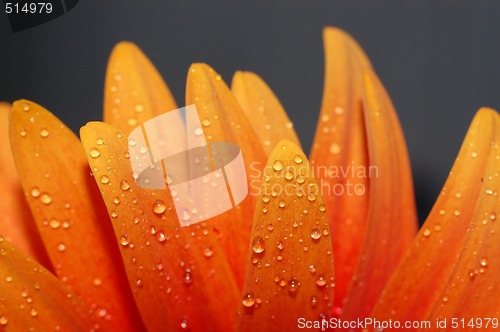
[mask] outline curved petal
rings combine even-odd
[[[0,174],[4,175],[0,183],[0,216],[0,235],[31,256],[47,268],[51,269],[52,267],[31,214],[27,205],[16,168],[12,154],[9,133],[9,116],[12,105],[5,103],[0,103]]]
[[[368,210],[366,235],[357,269],[341,317],[346,320],[369,316],[378,297],[388,281],[392,273],[406,253],[415,236],[417,227],[417,219],[410,163],[403,134],[393,106],[384,88],[375,73],[369,68],[365,67],[363,72],[364,76],[363,99],[365,121],[369,153],[369,170],[375,170],[370,173],[370,200]]]
[[[149,331],[174,331],[182,329],[190,329],[194,331],[221,331],[235,329],[235,313],[237,309],[238,290],[229,265],[210,226],[204,222],[185,227],[180,227],[172,197],[169,190],[153,190],[140,188],[135,183],[129,158],[127,138],[115,128],[103,123],[95,122],[88,124],[81,129],[81,138],[88,157],[88,161],[107,207],[125,265],[129,282],[144,322]]]
[[[101,321],[89,313],[87,308],[78,296],[73,293],[67,286],[35,261],[16,248],[0,235],[0,331],[88,331],[99,328],[108,328],[106,321]]]
[[[475,117],[468,131],[460,152],[438,199],[407,255],[394,273],[375,306],[372,316],[377,319],[420,320],[435,317],[477,318],[497,315],[500,304],[498,296],[491,296],[498,284],[498,265],[495,258],[500,252],[496,235],[499,226],[495,220],[498,212],[498,197],[497,193],[500,189],[497,174],[499,168],[498,145],[500,138],[500,118],[497,113],[489,109],[481,109]]]
[[[216,142],[230,142],[238,144],[242,151],[250,192],[246,199],[236,207],[216,217],[212,218],[209,222],[220,235],[219,240],[228,258],[238,283],[241,287],[243,281],[247,248],[244,244],[248,244],[255,203],[255,192],[260,186],[260,181],[266,160],[266,155],[248,119],[229,89],[222,79],[212,68],[205,64],[192,64],[188,74],[186,92],[186,104],[195,104],[199,113],[204,133],[207,143]]]
[[[264,179],[256,209],[252,233],[252,241],[248,256],[247,272],[243,289],[243,295],[240,313],[239,327],[240,331],[264,331],[272,327],[272,331],[295,331],[300,318],[309,321],[329,318],[333,303],[334,288],[333,257],[328,222],[320,191],[313,175],[313,170],[302,151],[290,141],[282,140],[273,151],[264,172]]]
[[[366,231],[367,215],[370,196],[368,192],[370,180],[364,176],[358,176],[356,170],[366,170],[369,166],[368,152],[365,123],[362,104],[362,76],[360,72],[359,60],[352,46],[353,40],[347,33],[335,28],[326,28],[323,35],[325,51],[325,76],[323,98],[320,116],[311,153],[311,160],[317,168],[326,170],[319,173],[324,190],[324,198],[330,225],[335,235],[332,239],[335,256],[336,290],[335,303],[336,311],[343,307],[361,252]]]
[[[106,75],[104,97],[104,121],[118,128],[127,134],[134,128],[153,117],[178,108],[168,87],[154,66],[145,55],[135,44],[128,42],[121,42],[115,46],[111,54],[108,64]]]
[[[329,218],[332,229],[337,236],[333,238],[334,252],[338,258],[336,262],[337,294],[334,313],[346,320],[366,317],[370,313],[377,298],[414,237],[417,223],[410,164],[403,135],[392,103],[361,48],[349,35],[338,29],[328,28],[324,31],[326,68],[325,88],[321,115],[312,155],[316,165],[326,167],[331,172],[322,172],[330,196],[325,195],[330,212]],[[329,153],[319,154],[325,146],[329,148]]]
[[[293,128],[293,124],[288,117],[283,107],[278,99],[268,85],[256,74],[251,72],[237,71],[233,77],[231,88],[232,93],[239,103],[247,116],[267,155],[271,153],[274,147],[283,139],[287,139],[300,147],[300,142]]]
[[[122,331],[131,330],[141,326],[125,277],[125,273],[114,239],[105,208],[99,198],[98,190],[93,181],[81,144],[74,134],[52,114],[39,105],[25,99],[14,103],[11,115],[10,134],[13,149],[13,153],[27,200],[44,243],[57,275],[83,299],[93,314],[108,322],[110,330]]]

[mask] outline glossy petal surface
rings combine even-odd
[[[235,313],[237,309],[238,290],[229,265],[210,225],[204,222],[180,228],[170,190],[158,190],[144,189],[136,185],[129,160],[127,137],[116,129],[104,123],[92,122],[81,129],[81,137],[89,162],[111,218],[119,247],[126,268],[128,279],[145,325],[151,331],[190,329],[194,331],[225,330],[233,330],[235,325]],[[100,149],[100,155],[94,159],[90,154],[93,149]]]
[[[84,301],[95,316],[108,321],[110,330],[133,330],[136,324],[140,325],[124,275],[124,270],[105,209],[91,175],[81,144],[74,134],[52,114],[39,105],[25,99],[14,103],[11,118],[10,134],[14,156],[26,197],[44,244],[58,277],[74,290]]]
[[[328,318],[333,305],[334,285],[333,256],[327,217],[323,201],[308,161],[300,149],[290,141],[283,140],[276,147],[271,155],[265,170],[261,193],[256,208],[247,265],[247,270],[241,303],[239,327],[241,331],[263,331],[272,326],[273,331],[291,331],[297,329],[297,321],[301,317],[311,321],[323,317]]]

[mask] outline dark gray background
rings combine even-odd
[[[311,145],[322,96],[323,70],[322,28],[327,25],[338,26],[352,34],[366,50],[397,108],[408,141],[415,180],[420,219],[425,218],[446,178],[473,115],[480,106],[500,107],[500,1],[348,1],[316,0],[262,1],[207,1],[81,0],[79,4],[66,15],[36,28],[14,34],[10,32],[6,15],[0,12],[0,100],[31,99],[45,106],[76,131],[88,121],[101,119],[104,75],[108,56],[114,44],[122,40],[134,41],[143,49],[164,76],[180,105],[184,104],[184,88],[187,69],[192,62],[207,62],[222,74],[228,83],[236,69],[256,71],[270,84],[285,106],[306,149]]]

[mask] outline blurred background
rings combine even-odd
[[[340,27],[353,35],[366,51],[391,96],[400,117],[409,147],[416,189],[420,220],[425,219],[447,176],[475,111],[482,106],[500,107],[500,1],[450,1],[371,1],[302,0],[272,1],[256,0],[243,2],[226,0],[194,1],[109,0],[105,1],[81,0],[77,6],[65,15],[40,26],[12,34],[5,12],[0,12],[0,100],[12,101],[23,97],[38,102],[53,112],[76,132],[88,121],[101,119],[104,78],[107,60],[112,47],[121,40],[129,40],[139,45],[161,72],[180,105],[184,105],[184,91],[187,69],[192,62],[205,62],[213,66],[229,83],[235,70],[253,70],[265,79],[280,99],[293,122],[307,152],[311,146],[322,97],[324,65],[323,61],[322,28],[328,25]]]

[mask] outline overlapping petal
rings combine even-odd
[[[241,148],[249,186],[250,193],[244,201],[230,211],[213,218],[209,221],[219,235],[219,240],[228,258],[238,283],[241,287],[243,281],[247,251],[246,245],[241,245],[249,243],[249,237],[255,203],[255,192],[260,186],[260,180],[262,176],[262,170],[266,161],[266,156],[258,137],[255,133],[247,117],[223,80],[212,68],[205,64],[192,64],[188,74],[186,92],[186,104],[196,104],[207,143],[216,142],[231,142],[236,144]]]
[[[500,118],[495,111],[488,109],[481,109],[474,118],[455,163],[436,203],[405,258],[394,274],[377,303],[372,316],[378,319],[390,319],[404,321],[415,321],[438,317],[443,318],[457,317],[465,319],[494,316],[498,314],[499,301],[497,296],[493,295],[497,286],[498,266],[495,256],[499,251],[497,236],[498,228],[497,221],[499,184],[498,180],[499,158],[498,143],[500,139]]]
[[[178,108],[168,87],[152,63],[135,44],[128,42],[120,42],[113,50],[110,57],[106,74],[104,97],[104,122],[111,124],[127,134],[134,128],[153,117]]]
[[[62,282],[34,260],[0,236],[0,287],[2,291],[0,297],[0,330],[4,331],[89,331],[93,329],[108,328],[107,322],[99,319],[95,316],[89,315],[87,305]]]
[[[123,331],[132,330],[141,325],[130,292],[124,279],[124,270],[114,239],[107,214],[91,175],[81,144],[75,135],[54,116],[42,107],[26,99],[14,103],[11,115],[10,134],[14,157],[26,198],[57,276],[75,291],[86,303],[89,312],[107,324],[109,330]]]
[[[393,106],[385,90],[373,70],[365,54],[352,38],[344,32],[333,28],[328,28],[324,31],[326,68],[324,97],[321,114],[312,154],[316,167],[324,167],[331,172],[323,172],[322,182],[329,193],[327,204],[331,226],[337,236],[333,238],[334,251],[339,257],[336,266],[338,296],[335,302],[335,313],[347,320],[367,316],[394,269],[410,244],[415,234],[417,224],[410,165],[403,134]],[[323,153],[327,147],[330,153]]]
[[[239,71],[234,74],[231,87],[231,91],[245,112],[267,155],[271,153],[274,147],[283,139],[287,139],[300,147],[300,142],[293,128],[293,124],[288,117],[283,107],[278,99],[270,88],[257,74],[250,72]]]
[[[2,174],[2,181],[0,181],[0,214],[0,235],[22,250],[30,255],[47,268],[51,269],[51,264],[48,258],[32,216],[27,205],[16,168],[12,153],[9,134],[9,121],[11,105],[6,103],[0,103],[0,174]]]
[[[81,129],[81,138],[94,176],[106,204],[126,268],[128,279],[145,325],[149,331],[190,329],[194,331],[212,331],[234,330],[236,316],[229,314],[237,311],[238,289],[225,255],[217,240],[217,235],[208,223],[200,223],[185,227],[180,227],[172,197],[169,190],[158,190],[144,189],[136,185],[129,159],[127,137],[116,129],[104,123],[92,122]]]
[[[264,177],[255,213],[250,246],[240,314],[239,327],[241,331],[263,331],[272,326],[273,331],[296,331],[299,318],[309,321],[329,318],[333,303],[334,288],[333,257],[329,226],[322,197],[308,161],[302,151],[290,141],[282,140],[272,152],[264,172]]]

